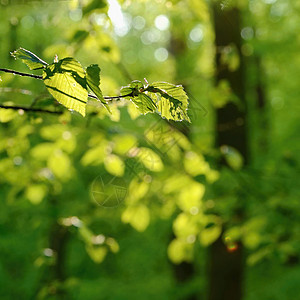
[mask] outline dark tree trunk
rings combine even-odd
[[[215,3],[213,7],[214,17],[216,53],[216,85],[222,80],[226,80],[229,84],[233,93],[239,100],[239,105],[234,102],[230,102],[216,111],[216,147],[219,148],[225,145],[233,147],[240,152],[246,164],[249,160],[247,131],[246,124],[246,109],[244,85],[245,84],[243,60],[241,53],[241,38],[240,13],[238,9],[233,7],[225,9],[221,9],[220,3]],[[228,251],[221,237],[210,247],[209,272],[209,279],[208,300],[238,300],[242,299],[242,289],[243,269],[244,265],[243,260],[243,247],[240,243],[234,251]],[[235,71],[230,71],[227,65],[221,62],[221,55],[223,51],[229,50],[231,46],[238,52],[240,59],[240,65]],[[237,214],[241,215],[243,214],[240,210]],[[221,165],[226,163],[221,160]]]
[[[263,79],[263,71],[261,63],[261,60],[259,56],[257,56],[253,59],[255,59],[256,71],[256,86],[255,86],[257,98],[257,104],[259,120],[259,129],[261,132],[259,139],[259,144],[260,150],[264,152],[264,153],[268,150],[269,124],[267,116],[266,98]]]

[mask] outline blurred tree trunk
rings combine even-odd
[[[240,13],[238,9],[233,7],[222,9],[220,3],[215,2],[213,5],[215,36],[216,52],[216,86],[222,80],[226,80],[229,84],[233,94],[239,99],[239,103],[230,101],[223,107],[216,110],[216,146],[218,149],[225,145],[235,148],[243,156],[245,164],[249,161],[248,142],[246,123],[246,109],[244,85],[245,85],[244,68],[241,52],[241,38]],[[244,263],[243,262],[243,247],[240,243],[235,250],[229,252],[221,237],[211,246],[210,252],[209,267],[209,281],[208,300],[238,300],[242,299],[242,283]],[[230,70],[227,64],[224,64],[221,58],[222,53],[234,48],[237,52],[240,59],[240,65],[234,70]],[[235,212],[239,217],[243,215],[242,211]],[[222,160],[221,165],[226,164]]]
[[[259,120],[259,125],[258,123],[259,128],[262,132],[259,138],[259,144],[260,150],[264,152],[265,154],[268,149],[269,139],[269,124],[267,116],[266,98],[263,79],[262,77],[263,75],[263,69],[261,63],[261,59],[258,55],[253,58],[255,59],[256,73],[256,88],[255,86],[257,97],[257,105]]]

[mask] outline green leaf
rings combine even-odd
[[[111,112],[108,105],[103,96],[102,92],[100,88],[100,72],[101,70],[97,64],[93,64],[93,65],[88,66],[86,70],[86,78],[87,84],[92,91],[106,108],[110,113],[112,113]]]
[[[33,53],[23,48],[18,48],[20,49],[13,51],[15,52],[11,52],[11,55],[17,59],[21,59],[23,63],[24,63],[32,70],[42,69],[43,68],[47,66],[48,64]]]
[[[168,247],[168,255],[170,259],[174,264],[178,264],[184,261],[189,262],[193,259],[193,244],[190,244],[185,241],[181,239],[176,239],[172,240]]]
[[[126,99],[130,99],[137,107],[142,114],[146,114],[150,112],[152,113],[156,111],[156,106],[152,99],[147,95],[143,92],[144,87],[141,81],[134,81],[129,85],[127,86],[122,88],[120,92],[122,96],[131,94],[127,97],[123,97]]]
[[[132,101],[137,107],[142,114],[146,114],[150,112],[155,112],[156,108],[156,106],[152,99],[150,97],[143,93],[140,93],[137,97],[133,97],[132,100]]]
[[[133,81],[127,86],[121,88],[120,92],[121,96],[130,95],[130,96],[124,98],[130,99],[137,96],[141,93],[144,86],[143,85],[141,81],[136,80],[134,81]]]
[[[104,160],[104,165],[106,170],[111,174],[115,176],[122,177],[124,173],[125,167],[125,165],[121,158],[116,155],[112,154],[109,154]]]
[[[80,63],[73,58],[69,57],[61,60],[57,63],[53,63],[45,68],[43,74],[43,79],[46,86],[51,95],[60,103],[69,109],[75,110],[85,117],[86,101],[87,103],[88,93],[86,83],[85,72],[83,68]]]
[[[188,105],[188,97],[181,85],[174,85],[169,83],[163,82],[155,82],[148,86],[145,90],[149,92],[150,97],[155,98],[157,103],[158,109],[159,114],[160,113],[161,117],[165,118],[169,120],[180,121],[186,120],[186,121],[190,122],[190,119],[187,113]]]
[[[127,207],[123,213],[121,218],[124,223],[128,223],[134,228],[138,231],[142,232],[143,231],[147,228],[150,222],[150,215],[149,210],[146,205],[141,204],[140,205]]]

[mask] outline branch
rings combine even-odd
[[[0,108],[7,109],[20,110],[32,112],[51,113],[49,114],[62,114],[62,112],[58,111],[45,110],[36,108],[24,107],[18,106],[0,105]]]
[[[20,72],[13,70],[8,69],[0,68],[0,72],[1,71],[8,73],[13,73],[11,74],[27,77],[29,77],[42,80],[42,76],[38,75],[31,74]]]
[[[37,75],[20,72],[13,70],[2,68],[0,68],[0,72],[1,71],[8,73],[12,73],[12,74],[21,76],[25,77],[29,77],[41,80],[44,78],[40,75]],[[127,94],[129,95],[111,96],[104,96],[103,98],[107,100],[113,100],[122,98],[130,96],[132,96],[132,94]],[[89,98],[93,98],[97,100],[99,100],[95,95],[89,94],[88,95]]]

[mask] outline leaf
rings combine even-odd
[[[193,245],[186,242],[181,239],[175,239],[173,240],[172,240],[168,247],[168,255],[170,259],[174,264],[178,264],[184,261],[189,262],[193,259]]]
[[[93,245],[87,245],[86,248],[86,250],[91,259],[96,263],[101,263],[104,259],[107,253],[107,248],[102,246],[98,247]]]
[[[43,68],[47,66],[48,64],[33,53],[23,48],[20,48],[11,53],[11,55],[17,59],[21,59],[23,63],[24,63],[32,70],[42,69]]]
[[[28,199],[31,203],[36,205],[40,203],[44,198],[46,195],[47,191],[45,186],[40,184],[32,184],[34,185],[29,185],[26,190],[25,194]]]
[[[120,158],[119,156],[113,154],[109,154],[104,160],[104,165],[106,170],[111,174],[115,176],[122,177],[124,173],[125,168],[125,164],[124,163]]]
[[[226,145],[222,145],[220,149],[222,154],[223,154],[226,161],[229,166],[230,167],[234,170],[239,170],[243,167],[244,161],[244,159],[240,152],[234,148]]]
[[[132,98],[132,101],[137,107],[142,114],[146,114],[150,112],[155,112],[156,108],[156,106],[152,99],[150,97],[143,93],[141,93],[136,97]]]
[[[150,220],[150,215],[149,210],[145,205],[139,204],[141,205],[127,207],[125,211],[123,213],[121,218],[124,223],[128,223],[134,228],[138,231],[142,232],[143,231],[148,227]]]
[[[188,105],[188,98],[186,93],[181,85],[174,85],[169,83],[163,82],[155,82],[149,86],[144,90],[149,92],[151,98],[156,98],[156,102],[158,107],[158,112],[160,113],[161,117],[165,118],[169,120],[180,121],[186,120],[186,121],[190,122],[190,119],[187,113]]]
[[[56,150],[48,159],[48,160],[47,164],[50,169],[57,178],[63,181],[66,181],[70,179],[72,175],[71,162],[68,155],[59,150]]]
[[[51,95],[60,103],[69,109],[72,109],[78,112],[85,117],[85,111],[88,94],[86,83],[85,72],[83,68],[80,63],[73,58],[69,57],[61,60],[57,63],[53,63],[45,68],[43,74],[43,79],[46,86]]]
[[[151,171],[155,172],[159,172],[163,170],[164,166],[159,155],[154,152],[153,150],[149,149],[150,148],[140,147],[137,156],[144,166]]]
[[[93,64],[93,65],[88,66],[86,70],[86,78],[87,84],[92,91],[106,108],[110,113],[112,113],[111,112],[108,105],[103,96],[102,92],[100,88],[100,72],[101,70],[97,64]]]
[[[6,123],[11,121],[12,120],[18,115],[17,112],[12,109],[6,109],[2,108],[1,110],[0,108],[0,123]]]
[[[202,218],[202,220],[204,227],[200,232],[199,235],[199,239],[200,243],[204,246],[208,246],[210,245],[218,239],[222,232],[222,226],[220,218],[214,215],[206,215],[206,216]]]
[[[146,114],[150,112],[154,113],[156,109],[156,105],[150,97],[143,92],[144,87],[141,81],[134,81],[127,86],[122,88],[120,92],[122,96],[127,95],[131,95],[127,97],[123,97],[126,99],[130,99],[137,107],[142,114]]]

